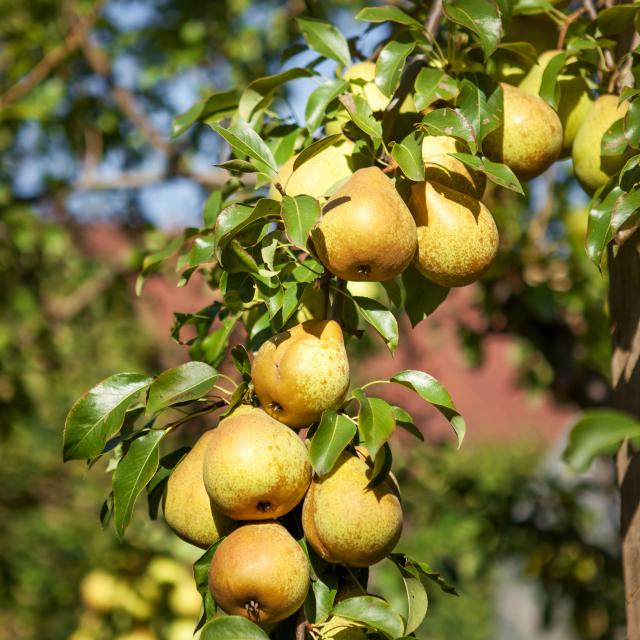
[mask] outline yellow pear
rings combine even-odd
[[[497,129],[488,134],[483,143],[484,152],[490,159],[508,165],[519,178],[528,180],[544,172],[559,156],[562,149],[563,139],[562,125],[556,112],[542,99],[510,85],[502,83],[504,99],[503,124]]]
[[[234,523],[215,509],[205,489],[203,478],[203,460],[207,446],[214,432],[208,430],[198,440],[192,449],[177,465],[168,480],[163,505],[165,520],[178,536],[190,543],[200,547],[207,548],[233,528]]]
[[[425,180],[429,182],[435,182],[470,195],[478,199],[482,197],[486,184],[486,176],[480,172],[473,171],[462,162],[447,154],[458,152],[469,152],[462,142],[450,136],[428,136],[423,139],[422,146],[422,155],[425,165]]]
[[[205,487],[216,508],[225,515],[236,520],[261,520],[277,518],[294,508],[302,499],[309,485],[312,472],[306,446],[297,434],[265,413],[262,409],[252,408],[249,412],[224,418],[213,431],[206,449],[203,462],[203,475]]]
[[[209,572],[209,588],[216,602],[227,614],[243,616],[261,625],[279,621],[293,614],[304,602],[310,583],[310,576],[307,558],[301,547],[282,525],[273,522],[261,522],[240,527],[223,540],[214,553]]]
[[[587,192],[591,193],[608,182],[609,178],[622,168],[627,158],[627,154],[622,154],[615,156],[601,156],[601,145],[603,136],[615,121],[625,116],[628,108],[627,100],[618,106],[618,96],[612,95],[603,95],[596,99],[586,116],[576,135],[572,151],[573,166],[576,177]]]
[[[349,366],[341,328],[337,322],[330,320],[309,320],[277,335],[264,343],[255,356],[252,368],[252,377],[256,394],[264,410],[272,417],[293,428],[306,427],[318,420],[325,409],[338,407],[346,395],[349,385]]]
[[[365,81],[363,83],[351,82],[351,91],[354,95],[358,95],[365,98],[371,107],[373,111],[385,110],[391,99],[384,95],[375,83],[375,78],[376,64],[372,61],[364,61],[352,65],[343,75],[343,79],[350,81],[355,80]]]
[[[293,166],[298,155],[294,156],[282,165],[270,188],[269,197],[279,201],[282,197],[280,191],[274,186],[279,183],[287,195],[292,196],[305,194],[317,198],[327,195],[331,189],[352,174],[351,157],[354,145],[351,141],[345,139],[332,146],[327,147],[305,162],[294,171]]]
[[[573,142],[580,126],[592,104],[587,83],[584,78],[566,75],[558,75],[558,83],[562,94],[558,105],[557,112],[563,128],[563,155],[570,153]],[[543,74],[550,61],[562,51],[554,49],[543,53],[520,83],[519,88],[532,95],[539,95]]]
[[[324,207],[324,214],[320,222],[312,231],[311,236],[318,256],[327,269],[340,278],[347,280],[385,281],[399,275],[410,263],[415,251],[417,241],[414,221],[408,209],[392,183],[379,168],[369,167],[357,171],[334,195]]]
[[[472,197],[434,183],[420,182],[412,186],[409,205],[417,223],[418,248],[414,262],[418,270],[431,281],[446,287],[464,286],[478,279],[488,268],[497,254],[499,239],[496,224],[491,214],[484,204]]]
[[[313,480],[304,502],[302,518],[304,532],[308,542],[319,555],[327,561],[355,566],[369,566],[383,559],[392,551],[400,536],[402,528],[402,508],[395,488],[389,480],[373,488],[366,488],[372,476],[370,466],[360,457],[344,452],[330,473],[319,479]]]

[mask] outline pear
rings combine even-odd
[[[620,170],[627,159],[626,153],[615,156],[601,156],[601,145],[603,136],[615,121],[625,116],[628,108],[628,101],[624,102],[618,106],[618,97],[614,95],[603,95],[596,99],[586,116],[576,135],[572,151],[573,166],[576,177],[587,192],[591,193],[608,182],[609,178]]]
[[[338,408],[348,391],[350,377],[348,360],[340,325],[334,321],[309,320],[275,336],[263,344],[255,356],[252,368],[252,375],[255,391],[264,410],[272,417],[293,428],[307,427],[318,420],[325,409]]]
[[[307,448],[297,434],[265,413],[262,409],[253,408],[247,412],[227,417],[213,431],[206,449],[203,462],[203,475],[205,487],[215,507],[224,514],[236,520],[262,520],[276,518],[290,511],[300,502],[309,486],[311,471]]]
[[[280,201],[282,197],[280,191],[274,186],[279,183],[287,195],[292,196],[305,194],[317,198],[328,195],[333,187],[352,175],[351,156],[354,146],[351,141],[345,139],[334,145],[327,147],[305,162],[294,171],[293,166],[298,155],[294,156],[284,163],[275,177],[269,193],[270,198]]]
[[[379,168],[369,167],[357,171],[334,195],[324,207],[324,214],[318,225],[312,230],[311,235],[318,256],[327,269],[342,279],[361,281],[382,281],[391,279],[401,273],[410,263],[415,251],[417,241],[414,221],[408,209],[392,183]]]
[[[347,564],[360,567],[369,566],[381,560],[391,552],[400,537],[402,526],[402,510],[396,489],[389,479],[372,489],[367,487],[371,477],[370,467],[364,459],[344,451],[331,472],[319,479],[313,479],[303,505],[302,523],[306,539],[316,552],[328,562]]]
[[[375,78],[376,64],[372,61],[364,61],[352,65],[343,75],[343,79],[350,81],[355,80],[365,81],[363,83],[351,82],[351,91],[354,95],[358,95],[365,98],[371,107],[373,111],[377,111],[384,110],[388,105],[391,99],[384,95],[375,83]]]
[[[431,281],[446,287],[464,286],[478,279],[488,268],[497,254],[499,239],[496,224],[491,214],[484,204],[472,197],[434,183],[420,182],[412,186],[409,205],[417,223],[418,248],[414,262],[418,270]]]
[[[557,112],[563,128],[563,144],[562,155],[569,155],[572,145],[578,130],[592,104],[587,83],[585,78],[559,74],[558,78],[561,94],[560,101],[558,105]],[[539,95],[543,75],[548,63],[562,51],[554,49],[543,53],[520,83],[519,88],[532,95]]]
[[[458,152],[469,152],[462,142],[450,136],[425,136],[422,143],[422,155],[425,165],[425,180],[429,182],[435,182],[470,195],[478,199],[482,197],[486,184],[486,177],[483,173],[474,171],[467,167],[464,163],[448,154]]]
[[[163,507],[165,520],[178,536],[190,543],[203,548],[208,547],[233,528],[234,523],[215,509],[205,489],[203,478],[203,460],[207,446],[214,432],[208,430],[198,440],[192,449],[178,464],[169,477],[165,494]]]
[[[558,38],[558,25],[546,14],[540,14],[536,15],[517,15],[506,21],[504,26],[505,30],[505,35],[502,42],[525,42],[532,45],[538,54],[554,48]]]
[[[240,527],[223,540],[214,553],[209,572],[209,588],[216,602],[226,614],[243,616],[261,625],[277,622],[293,614],[304,602],[310,583],[310,576],[307,558],[301,547],[282,525],[273,522],[261,522]]]
[[[528,180],[544,172],[559,156],[562,149],[563,139],[562,125],[556,112],[538,96],[531,95],[520,89],[501,82],[504,98],[503,123],[499,128],[488,134],[483,143],[485,154],[492,160],[507,164],[519,178]]]

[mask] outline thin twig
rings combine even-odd
[[[295,640],[305,640],[306,631],[307,625],[307,621],[305,617],[304,609],[302,606],[298,612],[295,635]]]
[[[563,23],[562,27],[560,28],[557,43],[557,49],[563,49],[566,36],[569,26],[574,22],[582,15],[587,11],[585,7],[583,7],[568,15]]]
[[[432,41],[434,39],[443,14],[443,4],[442,0],[434,0],[429,10],[426,22],[425,23],[425,31]]]
[[[92,11],[78,20],[62,43],[48,53],[19,81],[0,97],[0,109],[7,108],[29,92],[38,84],[47,77],[52,70],[72,53],[81,46],[98,17],[105,2],[101,1],[96,3]]]
[[[592,1],[593,0],[583,0],[583,6],[585,10],[593,22],[597,19],[597,12]]]

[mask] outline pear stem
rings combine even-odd
[[[331,318],[340,323],[344,307],[345,295],[347,284],[346,280],[338,279],[337,286],[335,287],[336,293],[340,294],[342,295],[336,295],[334,299],[333,307],[331,311]]]

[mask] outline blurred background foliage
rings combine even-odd
[[[183,226],[198,221],[202,201],[219,176],[211,170],[218,144],[213,133],[198,126],[175,142],[169,138],[172,118],[213,89],[227,89],[279,68],[280,54],[297,39],[293,17],[306,9],[303,1],[257,0],[202,2],[188,0],[24,1],[0,0],[0,364],[0,549],[0,635],[11,640],[76,638],[187,639],[197,614],[188,565],[199,553],[140,516],[123,544],[99,528],[98,508],[108,489],[106,474],[60,463],[61,426],[70,403],[92,384],[117,370],[156,372],[167,365],[157,336],[134,304],[133,283],[146,249],[160,241],[151,226]],[[562,638],[620,639],[623,601],[616,541],[612,471],[604,462],[591,479],[567,479],[548,461],[551,453],[528,443],[466,447],[459,453],[437,443],[411,452],[398,445],[395,460],[409,515],[402,550],[424,559],[458,586],[460,599],[433,590],[423,636],[435,639],[454,636],[470,640],[517,636],[500,635],[503,586],[524,576],[535,585],[540,626],[566,617]],[[585,202],[562,163],[529,186],[526,201],[505,190],[491,192],[489,205],[501,230],[501,256],[474,294],[483,322],[459,325],[458,334],[471,366],[481,366],[485,337],[496,332],[517,337],[519,382],[531,389],[551,389],[558,402],[589,406],[607,401],[609,339],[605,300],[606,283],[584,254]],[[106,219],[115,224],[126,241],[116,257],[95,256],[93,245],[85,241],[84,227]],[[357,33],[350,17],[362,2],[330,0],[322,7],[350,37]],[[383,564],[374,574],[374,587],[395,594],[399,587]]]

